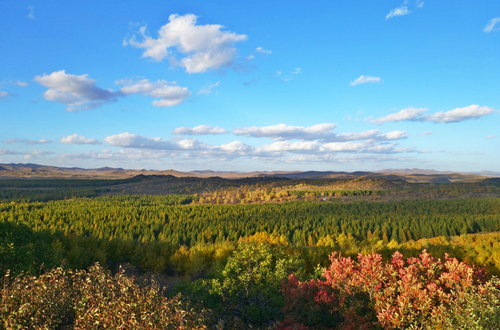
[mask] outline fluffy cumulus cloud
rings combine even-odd
[[[252,127],[238,128],[233,131],[234,134],[243,136],[254,137],[264,137],[279,140],[299,139],[306,140],[313,140],[331,137],[336,126],[336,124],[330,123],[324,123],[307,127],[297,126],[289,126],[284,124],[280,124],[271,126],[261,127],[254,126]]]
[[[184,67],[187,73],[200,73],[205,72],[210,69],[218,69],[222,67],[229,67],[233,65],[237,55],[237,51],[234,47],[235,43],[246,40],[248,36],[221,30],[225,27],[217,24],[197,25],[197,17],[193,14],[189,14],[182,16],[173,13],[169,18],[169,23],[165,24],[158,32],[158,38],[154,39],[146,33],[146,26],[141,27],[138,34],[141,40],[137,40],[136,36],[124,41],[124,45],[129,44],[135,47],[146,49],[141,56],[151,58],[156,61],[160,61],[168,57],[174,65]],[[180,58],[175,58],[178,54]]]
[[[396,8],[392,10],[386,15],[385,19],[387,19],[399,16],[403,16],[408,14],[412,11],[410,10],[409,10],[407,6],[403,5],[401,6]]]
[[[382,141],[395,140],[404,139],[408,137],[408,133],[406,131],[402,131],[396,130],[391,132],[390,132],[376,136],[375,139]]]
[[[165,80],[160,80],[151,82],[147,79],[143,79],[139,81],[136,81],[128,79],[124,79],[114,82],[118,85],[125,85],[120,90],[120,92],[126,95],[135,94],[140,94],[144,96],[152,97],[159,99],[152,102],[152,105],[156,107],[169,107],[181,104],[183,100],[191,96],[191,92],[185,87],[181,87],[175,82],[169,82]]]
[[[116,99],[122,93],[97,87],[94,80],[90,79],[87,74],[79,75],[68,74],[63,70],[54,72],[49,75],[45,74],[41,76],[36,76],[35,81],[41,85],[49,89],[43,93],[45,99],[62,103],[68,106],[67,111],[76,111],[92,109]]]
[[[172,131],[172,134],[179,135],[207,135],[222,134],[227,133],[227,130],[218,127],[214,127],[205,125],[200,125],[193,128],[189,128],[183,127],[177,128]]]
[[[41,144],[52,143],[52,141],[50,140],[45,139],[35,140],[29,140],[16,138],[14,139],[10,139],[3,141],[3,142],[11,144],[16,143],[24,143],[32,145],[37,144]]]
[[[107,143],[112,146],[117,146],[127,148],[154,149],[152,150],[188,150],[199,149],[203,146],[201,142],[195,139],[189,139],[174,141],[168,141],[158,137],[154,138],[150,138],[127,132],[110,136],[103,139]]]
[[[471,105],[466,107],[460,108],[456,108],[452,110],[446,112],[442,111],[436,113],[425,118],[426,121],[438,123],[450,123],[459,122],[472,119],[477,119],[483,116],[489,115],[495,112],[495,109],[485,106]]]
[[[355,86],[360,84],[371,83],[376,83],[381,82],[381,78],[379,77],[367,76],[361,75],[360,77],[350,83],[351,86]]]
[[[380,130],[372,130],[356,133],[343,133],[337,134],[333,132],[337,124],[327,123],[306,127],[298,126],[290,126],[282,124],[272,126],[260,127],[255,126],[246,128],[238,128],[233,131],[234,134],[239,135],[257,138],[269,138],[280,141],[291,140],[295,139],[308,141],[319,140],[323,142],[338,142],[358,140],[367,140],[371,139],[379,141],[385,141],[389,140],[404,139],[409,135],[404,131],[395,131],[382,134]]]
[[[500,30],[500,17],[494,17],[496,18],[492,18],[487,24],[484,29],[484,32],[487,33]]]
[[[94,80],[90,79],[87,74],[79,75],[67,74],[65,70],[61,70],[50,74],[51,75],[36,76],[35,81],[41,85],[49,88],[44,93],[44,99],[58,102],[68,105],[67,111],[73,112],[93,109],[115,100],[119,97],[123,97],[127,95],[138,94],[148,97],[158,98],[151,104],[156,107],[169,107],[181,104],[183,100],[191,96],[191,92],[185,87],[181,87],[175,82],[169,82],[165,80],[151,81],[144,79],[137,81],[130,79],[115,80],[115,84],[124,86],[120,90],[116,91],[109,89],[104,89],[97,86]]]
[[[88,139],[83,136],[79,135],[75,133],[75,134],[64,137],[62,137],[59,141],[60,143],[69,144],[88,144],[95,145],[102,144],[102,143],[95,139]]]

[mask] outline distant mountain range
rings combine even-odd
[[[0,164],[0,178],[99,178],[125,178],[140,175],[172,175],[178,177],[221,177],[231,179],[250,177],[276,176],[297,179],[341,179],[364,178],[385,178],[395,180],[402,180],[410,182],[431,182],[438,183],[464,181],[483,179],[487,177],[500,177],[500,172],[485,171],[466,173],[459,173],[448,171],[441,171],[417,169],[386,169],[372,172],[366,171],[349,172],[325,171],[283,171],[225,172],[221,172],[208,170],[200,171],[182,172],[174,170],[130,170],[119,168],[104,167],[95,169],[84,169],[76,167],[69,168],[34,164]]]

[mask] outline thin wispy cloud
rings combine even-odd
[[[500,17],[497,17],[493,18],[488,22],[483,31],[486,33],[488,33],[500,30]]]
[[[219,86],[220,81],[218,81],[215,83],[210,85],[205,88],[200,89],[197,94],[205,94],[207,95],[212,93],[212,89]]]
[[[495,112],[494,109],[486,106],[470,105],[471,106],[460,108],[456,108],[452,110],[446,112],[442,111],[436,113],[425,118],[425,121],[433,122],[438,123],[454,123],[472,119],[477,119],[484,116],[489,115]]]
[[[35,18],[34,13],[34,7],[31,5],[28,6],[29,13],[27,17],[32,20],[36,19]]]
[[[197,17],[193,14],[189,14],[182,16],[175,14],[169,15],[169,22],[160,28],[157,40],[146,33],[146,26],[141,27],[137,34],[142,40],[138,41],[136,35],[128,39],[124,40],[123,44],[145,49],[141,57],[152,59],[158,61],[168,58],[171,64],[182,67],[189,73],[203,73],[210,69],[218,69],[222,67],[230,67],[234,65],[238,51],[234,47],[235,43],[246,40],[247,36],[243,34],[238,34],[228,31],[221,31],[225,27],[217,24],[197,25]],[[180,56],[179,60],[176,56]]]
[[[406,108],[396,113],[390,114],[371,121],[370,122],[378,124],[383,124],[381,123],[389,122],[408,121],[417,120],[421,117],[424,112],[428,110],[427,108],[417,108],[409,107],[411,108]]]
[[[350,82],[351,87],[352,86],[355,86],[360,84],[371,83],[377,83],[381,82],[381,78],[379,77],[367,76],[361,75],[360,77],[355,80]]]
[[[416,7],[419,8],[423,8],[424,4],[424,1],[420,0],[416,0]]]
[[[270,50],[266,50],[261,47],[257,47],[255,50],[256,52],[264,54],[270,54],[273,52]]]
[[[435,132],[430,131],[427,131],[418,133],[420,135],[430,135],[434,133]]]
[[[206,125],[200,125],[193,128],[180,127],[173,130],[171,134],[178,135],[205,135],[224,134],[228,132],[227,130],[218,127],[214,127]]]
[[[0,155],[15,155],[20,154],[14,150],[2,149],[0,149]]]
[[[29,140],[23,139],[16,138],[12,139],[9,139],[2,142],[11,144],[16,143],[23,143],[31,145],[38,144],[43,144],[52,143],[52,141],[50,140],[45,139],[35,140]]]
[[[457,108],[447,111],[441,111],[434,114],[423,114],[428,110],[424,108],[417,109],[413,108],[407,108],[400,111],[371,121],[372,123],[381,124],[387,122],[410,121],[430,122],[439,123],[455,123],[473,119],[478,119],[481,117],[492,114],[496,111],[493,108],[485,106],[473,105],[461,108]]]
[[[56,153],[52,151],[46,151],[38,150],[34,149],[36,150],[32,150],[26,153],[23,157],[26,160],[32,160],[37,159],[41,157],[43,157],[47,155],[52,155]]]
[[[403,5],[392,10],[386,15],[385,19],[393,18],[394,17],[407,15],[412,11],[408,9],[408,7]]]
[[[10,93],[4,91],[0,91],[0,100],[4,99],[2,100],[4,100],[11,96],[14,96],[14,94],[10,94]]]

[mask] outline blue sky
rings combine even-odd
[[[108,166],[135,169],[153,169],[246,171],[261,170],[324,170],[339,171],[378,170],[386,168],[417,168],[459,171],[500,170],[500,5],[499,1],[315,1],[311,6],[302,1],[149,1],[80,1],[21,0],[0,2],[0,163],[34,163],[58,166],[92,168]]]

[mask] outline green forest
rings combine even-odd
[[[410,184],[379,179],[332,180],[246,179],[235,180],[138,176],[123,180],[0,180],[0,274],[3,278],[2,308],[0,329],[21,328],[55,328],[77,328],[76,321],[83,310],[67,307],[83,302],[69,299],[47,316],[33,316],[34,323],[21,324],[16,309],[20,301],[30,298],[15,288],[23,283],[34,290],[30,294],[43,294],[35,283],[59,276],[62,282],[69,281],[64,290],[76,290],[74,296],[85,301],[90,293],[74,285],[83,277],[108,278],[109,289],[98,288],[107,294],[123,285],[134,295],[122,299],[147,299],[143,306],[155,306],[166,313],[152,328],[161,328],[175,304],[191,315],[184,320],[186,328],[338,329],[379,328],[384,329],[429,328],[468,321],[452,319],[451,314],[442,318],[429,317],[436,311],[427,310],[401,323],[383,319],[379,305],[389,297],[379,296],[358,283],[357,267],[399,268],[401,272],[415,272],[414,264],[422,263],[421,270],[432,264],[438,277],[421,278],[419,283],[443,285],[443,292],[456,298],[432,299],[432,308],[449,310],[460,299],[478,300],[477,310],[488,311],[489,319],[500,321],[500,297],[495,275],[500,275],[500,185],[496,179],[471,183],[432,185]],[[453,273],[461,279],[452,289],[442,279]],[[395,283],[388,276],[373,284],[388,288]],[[156,194],[129,195],[129,189],[148,189]],[[468,290],[464,289],[466,272],[476,275]],[[399,252],[408,259],[396,267],[395,259]],[[14,301],[7,300],[13,293],[21,295]],[[428,320],[420,324],[416,321],[425,314]],[[485,324],[485,316],[477,316],[480,324]],[[487,297],[487,308],[480,304]],[[60,314],[70,312],[63,321]],[[476,329],[490,329],[485,325]],[[416,286],[422,292],[428,289]]]

